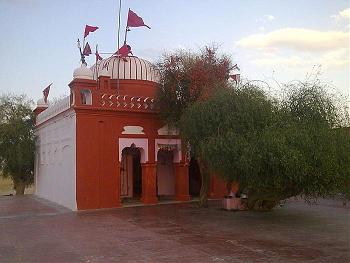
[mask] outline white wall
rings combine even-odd
[[[37,141],[35,168],[35,175],[36,195],[64,206],[73,210],[77,210],[76,197],[76,116],[74,110],[69,110],[54,117],[41,125],[36,129]]]
[[[129,147],[133,144],[138,148],[140,149],[141,157],[141,163],[145,163],[148,162],[148,139],[142,138],[119,138],[119,162],[121,162],[122,156],[122,150],[127,147]]]

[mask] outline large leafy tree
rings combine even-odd
[[[178,125],[180,119],[188,107],[198,101],[205,101],[213,96],[218,90],[228,88],[228,82],[229,72],[232,67],[232,63],[229,57],[225,55],[220,55],[216,47],[206,47],[197,53],[188,51],[178,51],[171,54],[164,55],[163,59],[158,64],[161,79],[157,99],[160,109],[160,113],[163,120],[170,126],[180,127]],[[209,175],[206,162],[196,154],[196,149],[190,140],[192,154],[198,161],[202,179],[202,185],[200,195],[200,205],[206,206],[209,182]]]
[[[25,187],[33,183],[34,177],[33,173],[35,144],[34,139],[34,118],[31,106],[31,102],[25,96],[5,95],[0,96],[0,171],[2,176],[11,178],[13,182],[16,194],[24,194]]]
[[[350,181],[350,148],[349,131],[341,127],[346,123],[339,112],[332,99],[325,91],[323,86],[313,83],[301,83],[288,87],[290,91],[283,101],[272,99],[257,87],[249,86],[223,91],[211,99],[204,102],[194,103],[183,115],[181,122],[182,131],[196,148],[198,154],[206,161],[208,168],[222,176],[227,182],[238,181],[240,186],[240,192],[245,191],[248,195],[248,208],[267,210],[273,208],[279,201],[292,196],[301,195],[307,199],[332,194],[346,190]]]

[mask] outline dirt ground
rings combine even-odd
[[[167,204],[81,212],[72,212],[66,209],[30,195],[20,197],[0,197],[0,262],[109,262],[174,262],[178,263],[187,262],[331,262],[350,262],[350,212],[349,205],[344,207],[340,201],[322,200],[317,204],[310,206],[301,201],[292,200],[271,212],[228,212],[220,209],[220,201],[211,201],[208,209],[198,208],[197,203]]]

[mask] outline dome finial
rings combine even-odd
[[[81,48],[79,37],[77,41],[77,46],[79,50],[80,54],[80,59],[83,66],[83,63],[86,67],[87,66],[86,59],[85,61],[85,56],[82,51]]]
[[[74,70],[73,75],[73,79],[88,79],[92,80],[93,78],[93,73],[91,69],[87,68],[86,64],[83,63],[80,67]]]

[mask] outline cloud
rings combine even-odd
[[[349,61],[349,49],[347,48],[344,48],[332,51],[326,53],[318,59],[318,64],[323,65],[327,68],[339,68],[347,66],[349,66],[350,62]]]
[[[258,23],[263,24],[267,24],[265,23],[270,22],[274,20],[276,18],[272,15],[265,15],[261,18],[257,18],[254,20]]]
[[[348,8],[343,10],[339,12],[338,13],[338,14],[330,16],[332,17],[337,24],[338,25],[343,26],[349,30],[350,28],[350,8]]]
[[[344,10],[339,12],[340,17],[350,19],[350,8],[346,8],[348,9],[344,9]]]
[[[273,54],[266,55],[266,54],[251,61],[254,65],[261,67],[280,67],[295,68],[302,69],[309,68],[315,65],[321,65],[323,69],[338,69],[344,67],[349,66],[349,49],[345,48],[342,48],[337,50],[326,52],[320,56],[318,55],[316,56],[312,54],[306,55],[302,55],[298,54],[289,56],[284,56]]]
[[[272,15],[265,15],[264,18],[269,21],[271,21],[275,19],[276,18]]]
[[[331,18],[333,18],[337,20],[346,19],[350,19],[350,8],[346,8],[348,9],[345,9],[341,11],[337,14],[336,15],[332,15]]]
[[[348,47],[349,43],[349,32],[337,31],[320,31],[302,28],[283,28],[264,34],[254,34],[241,39],[235,44],[239,47],[255,49],[276,50],[283,48],[287,48],[302,51],[325,51]]]
[[[258,66],[264,67],[267,66],[273,66],[271,67],[278,66],[298,67],[299,67],[303,65],[304,63],[303,59],[298,56],[283,57],[275,56],[271,57],[267,56],[268,57],[259,58],[252,61],[252,63]]]

